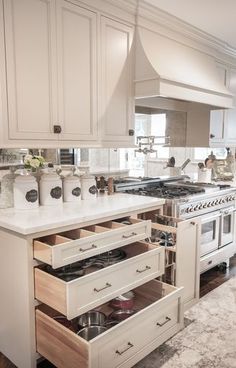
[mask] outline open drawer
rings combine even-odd
[[[36,329],[37,351],[59,368],[103,368],[124,367],[132,367],[134,360],[130,366],[127,362],[138,353],[146,346],[150,346],[153,342],[157,341],[156,347],[162,343],[161,336],[164,335],[166,340],[183,327],[183,314],[181,298],[182,290],[155,280],[153,280],[145,284],[134,289],[135,299],[134,308],[137,312],[127,319],[110,328],[90,341],[86,341],[70,329],[52,318],[58,313],[44,305],[39,306],[36,312]],[[97,308],[108,316],[113,311],[107,303]]]
[[[95,255],[104,252],[126,245],[132,242],[148,238],[151,234],[151,220],[144,220],[130,218],[123,223],[117,221],[110,221],[102,224],[90,226],[85,228],[72,230],[63,233],[46,236],[38,239],[35,239],[33,243],[34,251],[34,258],[50,265],[54,268],[57,268]]]
[[[35,268],[35,297],[40,301],[48,305],[67,316],[69,320],[131,289],[163,274],[164,272],[164,248],[149,243],[141,242],[137,242],[125,246],[121,248],[124,258],[119,262],[101,269],[92,265],[83,269],[84,275],[71,281],[67,282],[55,275],[55,271],[49,266],[44,265]],[[88,258],[87,262],[92,260]]]

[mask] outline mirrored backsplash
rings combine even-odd
[[[165,147],[157,146],[156,152],[146,154],[137,152],[134,148],[106,149],[64,149],[60,150],[50,149],[33,150],[20,149],[16,150],[12,149],[0,149],[0,168],[5,169],[6,165],[23,164],[24,156],[28,153],[44,155],[45,161],[60,165],[64,165],[89,166],[91,172],[95,174],[106,175],[111,174],[137,176],[149,176],[170,175],[169,170],[166,166],[168,160],[171,156],[175,157],[175,166],[179,167],[188,157],[192,162],[185,168],[185,174],[197,172],[197,162],[204,162],[205,158],[213,151],[217,158],[225,158],[227,153],[225,148],[217,148],[213,149],[207,148],[183,148]],[[233,157],[236,150],[232,149]]]

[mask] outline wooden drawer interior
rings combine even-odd
[[[108,221],[103,223],[97,224],[101,227],[103,227],[111,230],[119,228],[123,228],[121,227],[126,228],[124,227],[128,226],[120,222],[112,221]]]
[[[35,245],[42,243],[51,246],[62,244],[70,241],[71,239],[68,238],[64,236],[56,234],[52,234],[54,235],[49,235],[41,238],[37,240],[37,238],[34,242],[34,246]]]
[[[95,235],[94,234],[92,231],[88,231],[84,229],[76,229],[68,231],[58,234],[60,235],[67,238],[71,240],[75,240],[85,238],[91,236]]]
[[[176,291],[176,288],[170,285],[164,283],[157,280],[151,280],[145,284],[136,288],[132,290],[134,293],[134,308],[133,308],[136,312],[140,312],[149,306],[161,300],[161,299],[175,291]],[[70,334],[72,330],[75,334],[79,329],[77,328],[78,324],[78,317],[71,320],[67,320],[67,324],[66,326],[55,320],[53,322],[58,325],[61,325],[66,332],[67,330]],[[48,306],[44,304],[37,307],[37,310],[45,314],[51,318],[60,315],[57,311]],[[96,308],[97,311],[100,311],[105,314],[109,321],[109,316],[114,310],[110,305],[110,301]],[[114,330],[120,325],[124,324],[131,318],[136,315],[134,313],[133,315],[115,325],[107,329],[107,331],[99,335],[99,339],[103,334],[105,334],[110,331]],[[75,335],[75,338],[87,342],[81,336]]]
[[[85,230],[96,233],[101,233],[109,231],[111,229],[97,225],[92,225],[90,226],[84,227]]]

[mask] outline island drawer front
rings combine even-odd
[[[135,252],[133,256],[113,265],[88,274],[70,282],[66,282],[46,272],[40,268],[35,268],[35,298],[46,304],[67,316],[69,320],[96,307],[102,303],[104,303],[121,294],[150,280],[160,276],[164,273],[164,248],[148,243],[142,242],[138,242],[129,245],[123,248],[129,255]],[[146,250],[143,254],[144,246]]]
[[[86,341],[70,330],[57,322],[43,311],[36,309],[36,331],[37,351],[59,368],[100,368],[113,368],[118,367],[146,346],[170,329],[170,332],[174,326],[183,327],[183,312],[181,299],[182,295],[182,290],[153,279],[152,281],[142,285],[143,293],[148,298],[150,294],[150,305],[140,304],[139,310],[136,314],[103,333],[92,340]],[[155,292],[159,287],[168,288],[168,294],[159,299],[155,299]],[[153,288],[153,290],[148,289]]]
[[[143,240],[151,236],[151,221],[130,218],[131,225],[126,225],[113,220],[100,225],[87,227],[95,230],[77,229],[60,234],[56,234],[42,238],[36,239],[33,244],[34,250],[34,258],[45,263],[50,265],[54,268],[56,268],[70,264],[93,256],[131,243],[139,240]],[[70,233],[72,236],[77,232],[79,237],[73,241],[70,237]]]

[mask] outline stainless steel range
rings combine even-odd
[[[232,245],[234,241],[236,188],[230,187],[230,185],[221,185],[187,182],[182,179],[173,177],[169,179],[165,178],[145,178],[135,181],[126,183],[115,183],[115,191],[124,191],[131,194],[163,198],[167,201],[164,206],[164,215],[173,217],[185,220],[196,217],[200,217],[201,229],[200,234],[200,256],[203,257],[228,245]]]

